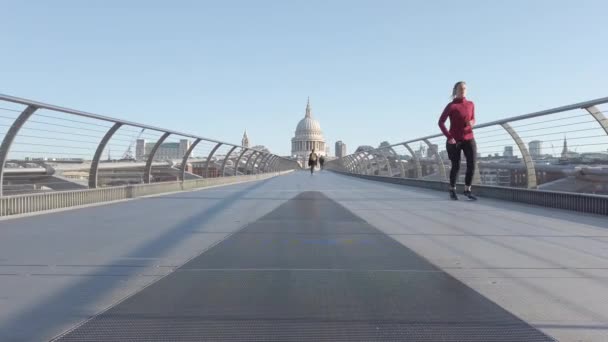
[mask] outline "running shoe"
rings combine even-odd
[[[458,197],[455,190],[449,190],[450,198],[453,200],[458,200]]]
[[[477,200],[477,197],[473,195],[471,191],[465,191],[464,194],[468,199],[468,200],[475,201]]]

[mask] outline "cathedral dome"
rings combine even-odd
[[[319,122],[312,117],[310,105],[310,101],[307,102],[305,117],[299,121],[296,127],[295,136],[291,139],[292,143],[292,156],[297,158],[302,162],[308,158],[309,154],[313,150],[322,156],[326,154],[326,146],[322,131]]]
[[[307,103],[306,114],[304,118],[300,120],[296,128],[295,135],[295,139],[310,140],[324,140],[323,135],[321,128],[320,123],[312,117],[311,112],[310,105],[311,104]]]

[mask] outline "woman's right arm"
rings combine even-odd
[[[449,110],[450,104],[448,104],[445,108],[439,119],[439,120],[438,124],[442,132],[446,137],[448,139],[448,143],[453,144],[455,143],[455,140],[451,135],[448,129],[446,128],[445,123],[446,122],[448,117],[449,117]]]

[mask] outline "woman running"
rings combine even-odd
[[[451,200],[458,200],[456,193],[456,182],[459,172],[461,157],[461,151],[464,152],[467,167],[466,171],[464,195],[470,200],[474,200],[478,199],[471,193],[471,186],[476,163],[477,150],[473,132],[473,127],[475,123],[475,116],[474,103],[466,99],[467,87],[465,81],[460,81],[454,85],[452,93],[452,101],[445,108],[439,120],[439,127],[447,139],[446,148],[451,163],[450,180],[450,189],[449,191]],[[445,125],[447,118],[450,118],[450,129],[448,130]]]

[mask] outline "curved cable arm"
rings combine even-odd
[[[209,167],[211,163],[211,160],[213,156],[218,149],[222,144],[223,143],[217,143],[214,147],[210,152],[208,156],[205,164],[204,175],[203,177],[205,178],[209,178]]]
[[[518,147],[522,156],[526,168],[527,178],[527,188],[531,189],[535,189],[537,186],[537,181],[536,176],[535,165],[533,160],[524,142],[520,137],[516,131],[511,127],[509,123],[502,123],[501,125],[507,132],[512,138]]]
[[[107,132],[102,139],[99,144],[97,148],[90,167],[88,183],[89,183],[89,188],[98,188],[98,168],[101,157],[104,150],[107,144],[114,134],[122,125],[121,123],[115,123]]]
[[[251,151],[253,151],[249,156],[245,165],[244,174],[247,175],[249,170],[249,166],[251,161],[253,157],[259,153],[259,151],[253,150]]]
[[[222,163],[221,168],[219,174],[220,177],[225,177],[225,168],[226,164],[230,157],[230,156],[232,153],[238,146],[236,146],[236,145],[232,147],[226,155]]]
[[[165,132],[158,140],[151,151],[148,157],[144,171],[144,178],[143,180],[145,184],[147,184],[151,183],[151,176],[152,164],[156,153],[162,144],[171,133],[169,132]]]
[[[256,174],[257,172],[256,166],[257,164],[259,168],[258,160],[265,155],[265,154],[261,152],[256,158],[253,162],[252,167],[251,174]]]
[[[432,152],[435,158],[438,168],[439,174],[442,180],[447,180],[447,175],[445,166],[438,152],[438,148],[434,148],[433,144],[427,139],[423,139],[423,141]]]
[[[192,143],[186,152],[182,159],[182,162],[180,167],[179,178],[180,181],[184,181],[187,167],[187,163],[189,158],[195,147],[203,140],[199,138]]]
[[[7,160],[10,148],[16,136],[20,130],[26,122],[34,113],[38,108],[32,105],[28,105],[20,114],[19,116],[13,123],[7,132],[0,146],[0,196],[2,196],[3,186],[4,182],[3,178],[5,165]]]

